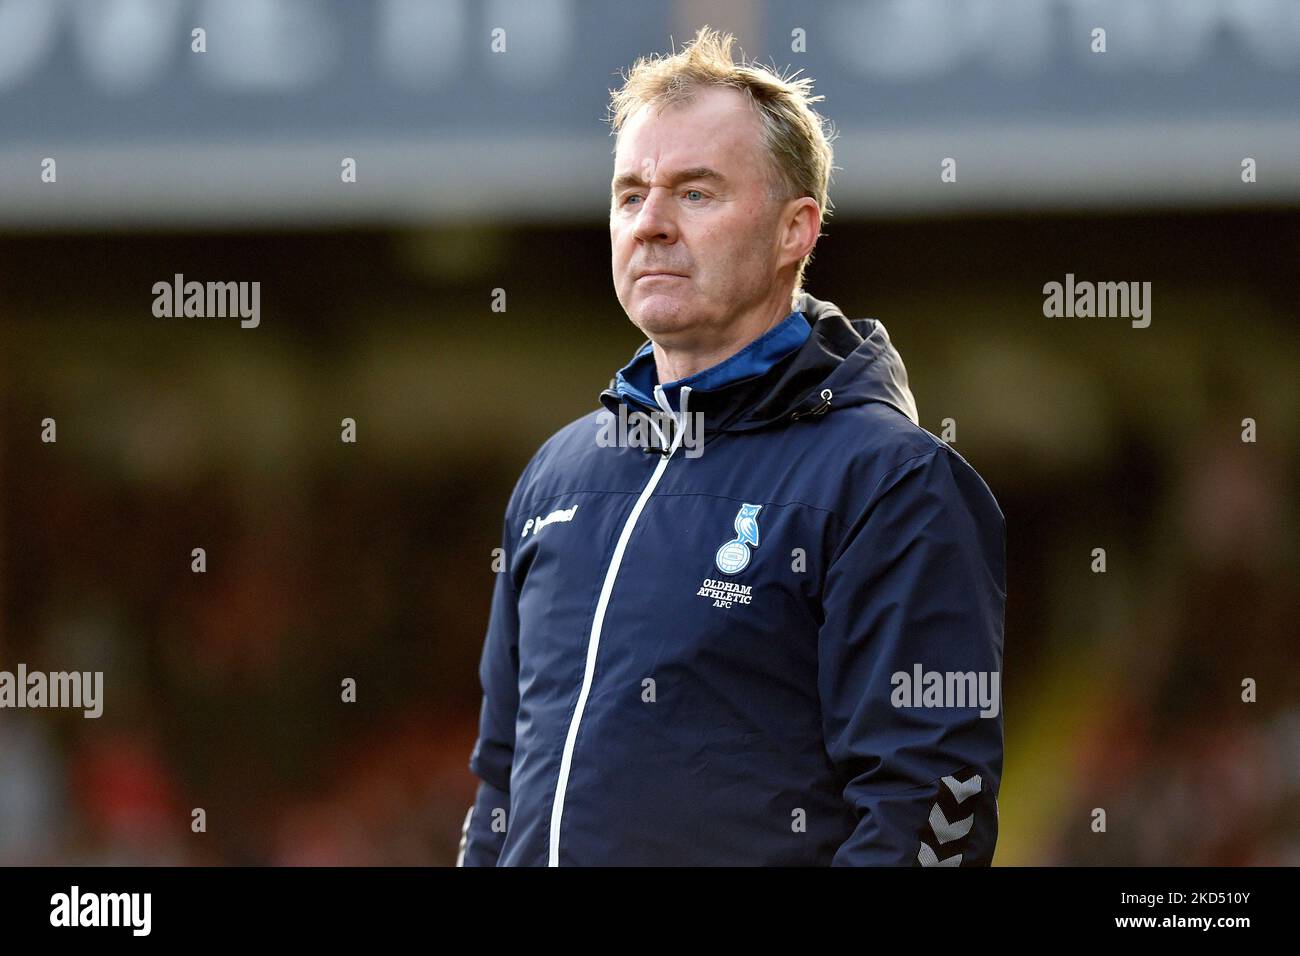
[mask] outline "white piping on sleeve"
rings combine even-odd
[[[590,632],[583,682],[563,748],[550,822],[548,866],[555,867],[559,865],[559,842],[564,803],[577,733],[592,684],[603,623],[614,584],[629,540],[645,504],[659,482],[666,467],[680,445],[684,434],[685,411],[690,391],[690,386],[683,386],[680,401],[682,409],[675,435],[666,455],[662,456],[649,480],[642,490],[622,529],[602,585]],[[656,399],[665,410],[673,414],[662,391],[662,386],[655,386]]]
[[[468,835],[475,804],[471,803],[463,822],[461,835],[459,843],[458,852],[455,863],[455,867],[463,867],[465,852],[467,847]]]

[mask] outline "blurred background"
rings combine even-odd
[[[955,419],[955,447],[985,478],[1006,514],[1009,540],[1004,686],[1006,749],[996,864],[1300,864],[1300,686],[1296,621],[1300,204],[1300,4],[1287,0],[905,0],[894,2],[495,0],[0,0],[0,670],[104,670],[104,714],[0,709],[0,864],[451,864],[475,783],[467,764],[479,714],[478,668],[503,507],[520,470],[547,435],[595,407],[597,394],[642,341],[613,296],[606,220],[612,141],[603,122],[608,91],[638,55],[672,49],[705,23],[736,33],[747,56],[812,76],[838,134],[832,215],[807,277],[811,294],[884,322],[908,367],[923,426],[938,435]],[[188,280],[261,282],[261,321],[154,317],[152,286],[179,273]],[[1078,280],[1152,282],[1151,319],[1043,317],[1043,285]],[[207,573],[190,571],[192,548],[207,549]],[[957,159],[957,182],[939,182],[943,158]],[[356,419],[357,443],[339,441],[343,417]],[[44,418],[56,419],[58,443],[40,441]],[[1241,702],[1243,679],[1258,681],[1258,702]],[[190,832],[195,807],[207,811],[207,833]],[[1107,809],[1107,833],[1091,831],[1095,807]],[[346,677],[357,680],[356,703],[339,700]],[[1093,548],[1106,549],[1106,573],[1093,573]]]

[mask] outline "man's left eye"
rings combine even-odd
[[[698,190],[687,190],[685,194],[687,197],[693,200],[698,200],[703,198],[703,193]]]

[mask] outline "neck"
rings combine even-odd
[[[787,294],[775,304],[766,302],[759,308],[730,325],[723,335],[710,337],[707,341],[684,343],[652,343],[659,383],[679,381],[720,363],[738,352],[781,322],[794,311],[791,296]]]

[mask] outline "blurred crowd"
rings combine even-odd
[[[274,317],[257,334],[166,331],[179,351],[161,366],[132,325],[91,317],[93,303],[57,300],[49,251],[23,252],[0,286],[0,484],[0,666],[105,671],[105,716],[89,721],[77,711],[0,711],[0,864],[451,864],[476,782],[467,768],[479,711],[477,670],[504,504],[519,470],[545,435],[585,411],[639,341],[605,287],[588,282],[560,303],[530,292],[608,254],[600,229],[573,228],[497,241],[500,259],[457,281],[402,254],[355,289],[354,277],[296,292],[293,335],[278,340]],[[1103,241],[1124,231],[1104,219],[1075,222],[1056,246],[1030,223],[838,225],[809,285],[813,293],[885,321],[907,364],[925,428],[957,418],[956,448],[984,475],[1007,516],[1009,593],[1004,670],[1006,754],[996,864],[1300,864],[1300,668],[1295,667],[1297,446],[1294,299],[1282,275],[1260,267],[1249,290],[1198,287],[1218,274],[1185,266],[1189,245],[1260,228],[1250,217],[1142,224],[1158,303],[1151,329],[1053,324],[1040,316],[1037,288],[1071,256],[1123,259]],[[482,319],[459,304],[471,300],[487,316],[487,291],[499,283],[513,290],[509,315]],[[338,409],[359,407],[361,441],[352,449],[337,442]],[[944,262],[915,254],[941,231],[968,257]],[[166,274],[127,247],[103,270]],[[283,239],[284,269],[312,270],[311,248]],[[352,313],[366,287],[403,289],[407,296]],[[213,262],[248,252],[237,237],[201,242]],[[230,436],[239,421],[266,429],[250,448]],[[57,445],[36,441],[44,415],[60,420]],[[1219,305],[1236,302],[1232,339],[1225,338]],[[1258,418],[1258,441],[1240,440],[1245,416]],[[1092,572],[1093,548],[1107,549],[1106,573]],[[207,571],[191,571],[196,546],[206,548]],[[146,422],[135,435],[104,423]],[[356,680],[356,702],[342,699],[345,679]],[[397,316],[422,302],[416,322]]]

